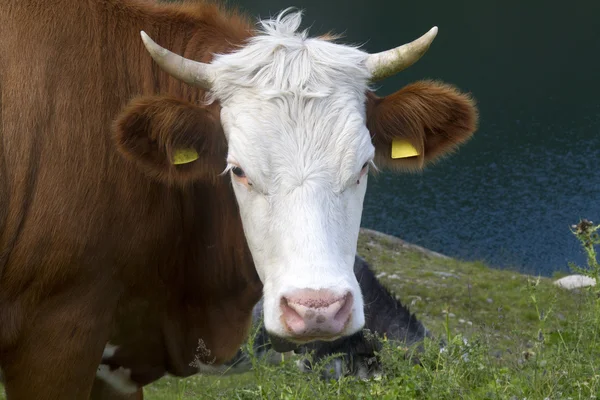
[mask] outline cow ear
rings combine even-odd
[[[123,156],[132,161],[148,176],[168,184],[183,184],[198,180],[215,181],[224,169],[227,145],[218,117],[219,110],[203,108],[176,98],[157,96],[135,98],[124,108],[114,123],[113,134],[118,149]]]
[[[451,152],[471,137],[478,125],[478,113],[474,101],[471,97],[460,92],[452,86],[438,82],[420,81],[405,87],[394,94],[381,98],[369,92],[367,103],[367,126],[373,138],[373,143],[376,149],[375,163],[379,167],[402,171],[413,171],[422,169],[425,165]]]

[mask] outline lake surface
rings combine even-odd
[[[478,102],[481,116],[480,127],[474,138],[456,154],[416,175],[395,175],[386,173],[370,179],[363,217],[363,226],[385,232],[451,256],[471,260],[484,260],[496,267],[514,267],[524,272],[548,275],[557,270],[566,270],[568,260],[583,264],[585,259],[569,227],[583,217],[600,223],[600,22],[600,2],[595,0],[564,2],[550,1],[511,2],[507,1],[400,2],[396,0],[298,0],[286,2],[275,0],[234,0],[252,15],[268,17],[289,6],[305,9],[304,27],[310,27],[313,35],[332,30],[345,35],[344,42],[362,43],[367,51],[376,52],[413,40],[435,25],[440,27],[439,35],[423,59],[397,76],[380,83],[379,94],[388,94],[415,80],[429,78],[444,80],[472,93]]]

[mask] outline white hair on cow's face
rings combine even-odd
[[[329,297],[341,298],[349,293],[353,299],[351,317],[340,334],[351,334],[364,325],[362,296],[353,271],[354,259],[367,180],[365,165],[373,161],[374,149],[366,124],[366,94],[370,75],[365,65],[367,54],[355,47],[337,44],[322,38],[309,38],[306,31],[298,31],[301,21],[301,12],[289,13],[284,12],[274,19],[260,22],[262,29],[244,46],[234,53],[217,56],[213,62],[216,72],[209,100],[219,100],[221,107],[221,122],[228,141],[228,171],[232,170],[232,180],[246,236],[259,275],[264,284],[265,312],[265,327],[271,332],[285,337],[290,336],[282,319],[281,302],[301,289],[326,290]],[[233,174],[243,170],[242,178]]]
[[[370,75],[365,65],[368,54],[354,46],[342,45],[320,38],[308,38],[308,30],[298,31],[302,18],[302,11],[292,12],[288,9],[282,12],[274,19],[260,20],[261,29],[237,52],[225,55],[217,55],[212,64],[218,67],[217,80],[209,97],[211,101],[217,98],[223,101],[233,95],[241,88],[251,88],[257,91],[257,95],[269,98],[290,94],[301,95],[307,97],[323,97],[331,95],[336,89],[355,90],[357,94],[363,95]]]

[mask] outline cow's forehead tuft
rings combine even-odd
[[[213,89],[213,96],[221,100],[227,99],[243,88],[254,90],[255,94],[267,97],[290,93],[311,97],[326,97],[334,93],[346,92],[349,96],[359,95],[366,89],[370,75],[365,64],[368,54],[353,46],[338,44],[324,38],[308,38],[306,31],[299,31],[300,13],[293,13],[286,16],[262,22],[264,28],[245,45],[235,52],[216,56],[212,64],[217,67],[217,77]]]

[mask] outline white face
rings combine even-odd
[[[363,64],[364,54],[356,49],[313,39],[267,37],[259,40],[234,54],[222,56],[214,62],[220,69],[213,93],[222,105],[221,120],[229,144],[228,165],[246,236],[258,273],[264,285],[264,304],[265,326],[270,333],[299,342],[317,339],[329,340],[356,332],[364,325],[363,301],[353,268],[369,165],[375,154],[366,124],[365,96],[368,74]]]

